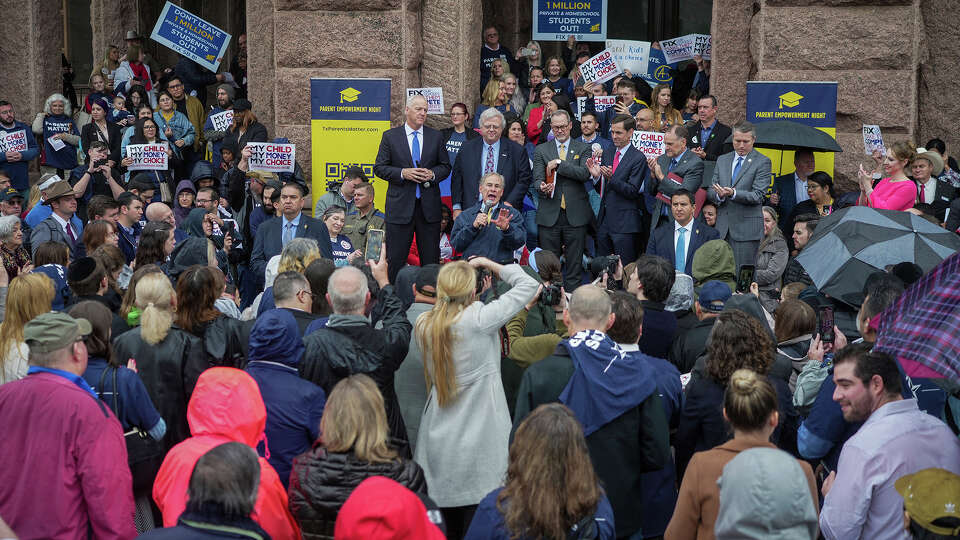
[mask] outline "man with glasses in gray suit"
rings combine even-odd
[[[771,161],[753,148],[756,136],[753,124],[744,121],[734,125],[733,136],[734,151],[720,156],[717,160],[708,192],[708,199],[717,205],[717,216],[715,228],[722,238],[730,242],[738,269],[744,265],[754,265],[760,242],[763,236],[763,221],[762,206],[766,190],[771,180]]]

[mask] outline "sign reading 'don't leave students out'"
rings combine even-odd
[[[248,161],[250,170],[256,170],[274,172],[294,172],[295,162],[295,144],[289,143],[277,144],[279,143],[256,143],[248,142],[246,147],[251,149],[251,156]]]
[[[426,99],[428,106],[428,114],[443,114],[444,112],[443,92],[441,87],[429,87],[427,88],[406,88],[407,98],[409,98],[414,95],[421,95]]]
[[[586,82],[602,83],[614,78],[622,72],[621,68],[617,63],[615,56],[609,49],[605,50],[590,58],[580,66],[580,72]]]
[[[179,53],[211,71],[216,72],[229,44],[231,35],[225,31],[167,0],[150,37],[155,41]]]
[[[632,145],[643,153],[646,158],[657,157],[665,153],[664,133],[658,132],[635,131],[632,138]]]
[[[131,144],[126,147],[126,157],[134,161],[126,168],[131,171],[140,170],[168,170],[168,165],[167,142],[159,142],[151,144]]]

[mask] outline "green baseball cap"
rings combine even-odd
[[[941,468],[928,468],[900,478],[895,482],[895,488],[904,499],[904,507],[913,521],[926,530],[941,535],[957,535],[960,531],[960,527],[953,528],[934,525],[933,522],[941,518],[960,518],[960,476]]]
[[[43,353],[47,353],[66,348],[83,336],[90,334],[92,330],[91,324],[85,319],[79,319],[62,312],[48,312],[35,317],[24,326],[24,340],[32,351]]]

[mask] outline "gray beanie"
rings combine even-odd
[[[217,90],[223,89],[227,94],[231,102],[235,99],[235,89],[232,85],[225,83],[218,85]]]

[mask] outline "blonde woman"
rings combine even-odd
[[[113,343],[114,356],[122,365],[132,359],[152,401],[167,423],[167,433],[163,440],[164,451],[191,436],[186,416],[188,401],[201,372],[208,367],[200,339],[173,325],[174,315],[177,309],[177,296],[168,278],[161,271],[144,272],[135,284],[135,306],[140,311],[139,326],[118,336]]]
[[[415,461],[401,458],[396,449],[388,443],[388,425],[383,397],[373,379],[363,374],[356,374],[342,380],[335,385],[326,403],[320,423],[321,436],[310,451],[294,458],[289,489],[289,509],[301,527],[304,538],[332,539],[338,512],[356,486],[370,476],[385,476],[418,493],[426,494],[427,488],[422,469]]]
[[[415,459],[424,469],[432,498],[445,512],[450,537],[457,538],[465,532],[477,504],[491,491],[501,485],[508,464],[508,442],[511,422],[500,374],[500,353],[499,330],[535,296],[539,284],[517,265],[504,266],[479,256],[468,263],[462,261],[445,264],[438,274],[436,302],[432,310],[418,317],[414,334],[423,356],[429,392],[415,447]],[[487,271],[510,285],[510,290],[489,304],[477,301],[477,269]]]
[[[24,325],[37,316],[50,311],[55,294],[54,285],[51,279],[42,273],[30,273],[16,277],[10,282],[7,292],[4,320],[0,327],[0,377],[0,384],[23,378],[27,374],[29,349],[24,341],[23,334]]]
[[[288,242],[279,256],[274,256],[268,263],[266,271],[266,289],[257,296],[252,305],[242,312],[241,320],[251,320],[265,312],[276,307],[274,301],[272,285],[275,277],[284,272],[290,271],[305,274],[307,267],[313,262],[322,258],[317,241],[310,238],[294,238]],[[271,272],[270,269],[274,262],[276,258],[276,272]]]
[[[474,128],[480,128],[480,118],[483,112],[490,108],[494,108],[502,113],[517,112],[512,107],[509,101],[510,97],[507,94],[505,81],[501,79],[491,79],[487,84],[482,94],[481,104],[477,107],[476,114],[474,118]],[[510,75],[514,81],[515,76]]]
[[[671,126],[683,124],[682,114],[672,106],[671,86],[664,84],[657,84],[651,92],[650,108],[653,113],[653,130],[664,132]]]

